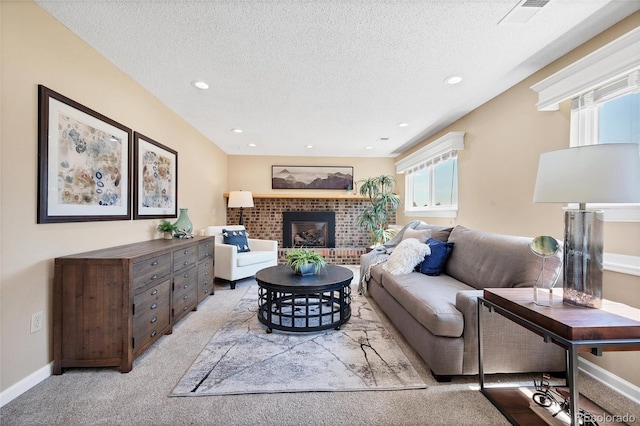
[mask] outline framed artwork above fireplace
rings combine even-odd
[[[272,189],[326,189],[345,190],[353,187],[353,167],[345,166],[288,166],[274,165],[272,168]]]

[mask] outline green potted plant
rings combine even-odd
[[[177,226],[163,219],[157,227],[157,230],[164,233],[164,238],[167,239],[171,239],[173,238],[173,234],[177,231]]]
[[[371,231],[372,245],[382,244],[388,241],[392,236],[391,232],[387,228],[387,223],[389,216],[397,210],[401,202],[400,196],[392,192],[395,180],[391,175],[381,175],[381,176],[373,177],[359,181],[360,187],[359,191],[361,196],[365,197],[369,201],[369,205],[357,217],[357,223],[360,229]]]
[[[286,258],[286,265],[292,268],[297,275],[309,275],[316,274],[326,263],[325,259],[316,252],[306,248],[294,248],[287,253]]]

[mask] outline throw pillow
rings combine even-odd
[[[425,244],[430,237],[431,239],[431,230],[427,229],[422,229],[420,230],[408,228],[404,231],[402,239],[414,238],[419,240],[419,242]]]
[[[223,240],[224,244],[235,245],[237,248],[238,253],[247,252],[251,251],[248,245],[247,234],[246,230],[230,230],[222,229]]]
[[[443,242],[430,238],[427,242],[427,244],[430,248],[430,254],[426,256],[419,266],[419,271],[424,274],[428,275],[437,276],[441,274],[444,269],[446,264],[453,249],[454,243],[450,242]]]
[[[429,246],[421,243],[416,238],[409,238],[403,240],[398,244],[382,267],[385,270],[394,275],[406,274],[411,273],[430,251]]]

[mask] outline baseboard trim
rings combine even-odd
[[[52,375],[53,361],[13,385],[4,391],[0,393],[0,407],[2,407]]]
[[[597,365],[579,356],[578,365],[579,369],[586,374],[607,386],[618,393],[638,404],[640,404],[640,387],[637,386],[617,376]]]

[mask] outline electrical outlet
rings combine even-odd
[[[42,330],[44,318],[43,317],[43,311],[40,311],[33,314],[32,313],[31,322],[31,333],[35,333],[36,332]]]

